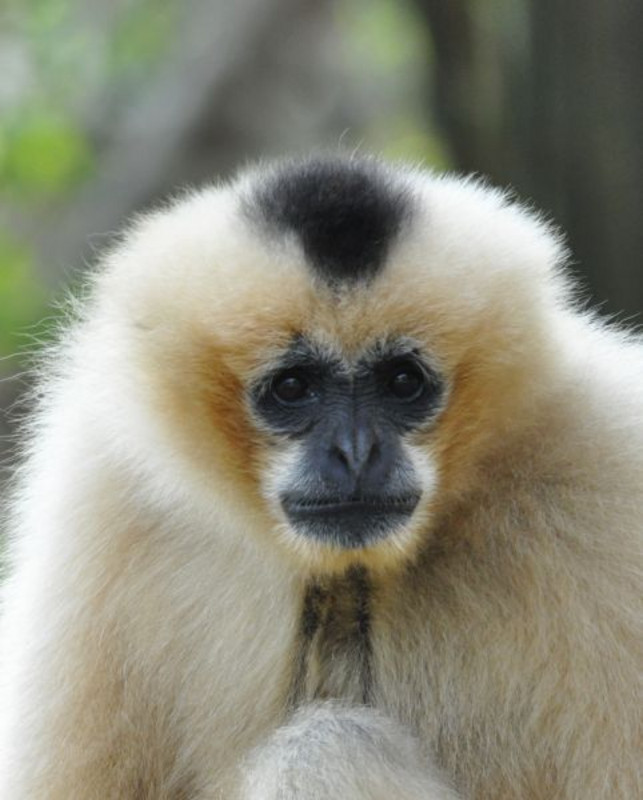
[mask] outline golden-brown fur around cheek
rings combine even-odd
[[[446,498],[455,493],[462,493],[473,487],[480,459],[491,449],[510,427],[511,406],[515,408],[522,403],[521,376],[510,372],[500,375],[485,371],[475,359],[464,359],[458,366],[452,378],[452,385],[448,403],[431,437],[440,468],[441,495]]]
[[[157,409],[164,432],[172,448],[184,457],[188,466],[201,481],[220,481],[242,491],[245,499],[260,505],[259,490],[270,438],[259,427],[250,410],[248,394],[251,385],[274,358],[285,349],[302,328],[301,316],[306,310],[305,296],[298,303],[268,294],[261,299],[249,290],[227,306],[215,309],[217,316],[216,328],[199,318],[174,321],[137,334],[138,367],[145,378],[147,402]],[[256,307],[254,315],[245,318],[243,310],[254,303]],[[239,314],[236,325],[230,320]]]
[[[228,366],[224,353],[194,332],[191,337],[191,350],[172,349],[172,342],[163,347],[158,332],[154,344],[158,350],[149,358],[154,361],[153,379],[148,384],[148,396],[159,413],[159,419],[170,445],[203,479],[222,480],[242,485],[252,498],[255,479],[254,468],[257,443],[245,419],[243,387],[238,377]]]

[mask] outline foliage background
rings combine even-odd
[[[3,0],[0,10],[0,410],[0,463],[7,463],[26,355],[49,337],[63,285],[71,285],[131,213],[157,201],[178,186],[212,180],[250,159],[323,148],[373,151],[443,169],[479,172],[543,208],[566,229],[587,299],[603,311],[635,318],[643,306],[643,191],[643,5],[637,0],[568,0],[300,0],[29,0]]]

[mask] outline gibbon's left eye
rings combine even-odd
[[[424,374],[419,367],[411,363],[406,363],[396,366],[390,375],[387,384],[387,389],[396,399],[408,402],[419,398],[424,390],[426,382]]]
[[[297,404],[311,397],[312,393],[309,381],[300,372],[289,371],[278,375],[274,378],[271,384],[270,390],[273,396],[283,405]]]

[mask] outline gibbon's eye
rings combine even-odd
[[[297,404],[313,396],[310,384],[304,375],[298,372],[289,371],[277,375],[272,381],[270,389],[272,396],[279,402],[286,405]]]
[[[426,384],[425,376],[419,367],[412,363],[403,363],[396,366],[390,375],[387,384],[388,391],[397,399],[408,402],[419,398],[423,392]]]

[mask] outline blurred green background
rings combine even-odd
[[[215,179],[253,158],[322,149],[376,152],[437,168],[481,173],[543,209],[566,230],[588,303],[633,320],[643,306],[643,90],[643,4],[638,0],[400,0],[234,0],[2,0],[0,7],[0,464],[8,463],[8,443],[27,354],[48,338],[61,292],[93,260],[128,216],[182,185]]]

